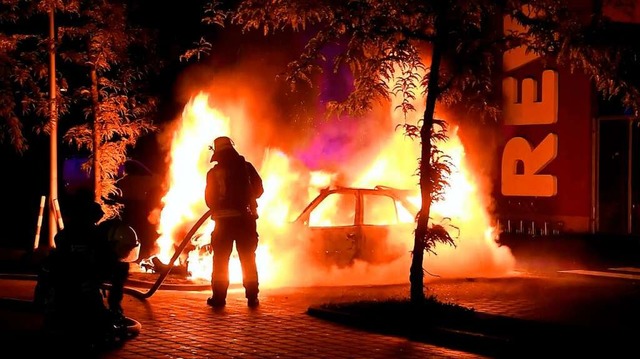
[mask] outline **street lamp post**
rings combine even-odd
[[[50,102],[50,175],[49,190],[48,223],[49,246],[54,249],[55,245],[54,238],[57,233],[57,218],[55,210],[54,201],[58,199],[58,173],[57,142],[57,132],[58,118],[56,97],[57,93],[55,56],[56,54],[56,41],[54,19],[55,6],[52,0],[48,13],[49,21],[49,72],[50,88],[49,92]]]

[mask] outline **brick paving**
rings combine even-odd
[[[400,337],[380,334],[325,320],[306,314],[309,307],[325,303],[396,297],[407,297],[408,284],[384,286],[298,288],[262,288],[260,308],[251,309],[247,306],[241,289],[230,290],[226,308],[216,311],[205,304],[209,291],[159,290],[146,300],[127,294],[123,303],[126,315],[140,322],[143,328],[138,336],[129,340],[121,347],[102,354],[103,358],[480,358],[487,356]],[[463,280],[434,280],[427,285],[429,292],[440,299],[473,308],[480,312],[516,318],[554,323],[629,330],[638,335],[637,325],[640,315],[640,282],[550,275],[542,277],[520,275],[510,278]],[[42,348],[24,343],[38,328],[38,318],[0,307],[0,336],[13,339],[1,342],[5,352],[21,353],[2,358],[27,358],[42,352]],[[31,299],[34,282],[29,280],[0,279],[0,298]]]
[[[310,305],[331,301],[345,301],[362,299],[384,293],[400,292],[401,287],[361,288],[312,288],[262,289],[260,308],[248,309],[241,290],[230,290],[226,308],[218,310],[208,307],[204,301],[211,294],[207,291],[175,291],[159,290],[145,301],[126,294],[123,304],[126,315],[139,321],[142,326],[140,334],[124,343],[122,347],[103,353],[100,358],[326,358],[483,358],[484,356],[413,341],[403,338],[369,333],[309,316],[306,311]],[[1,280],[0,297],[29,300],[34,283],[30,281],[14,280]],[[5,349],[19,354],[2,358],[23,358],[42,353],[41,348],[31,347],[22,340],[17,341],[1,343]],[[19,329],[26,333],[37,330],[39,322],[32,317],[32,327],[24,326]],[[3,326],[18,327],[14,317],[10,323],[0,321]],[[0,318],[6,318],[9,312],[0,310]]]

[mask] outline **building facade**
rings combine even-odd
[[[597,233],[640,236],[640,119],[633,117],[622,108],[602,101],[588,77],[563,67],[553,65],[522,49],[516,49],[504,54],[502,87],[503,107],[499,153],[497,187],[495,191],[498,218],[503,232],[535,236],[547,236],[565,233]],[[610,15],[619,21],[640,23],[640,5],[637,11]],[[518,30],[517,24],[505,17],[504,31]]]

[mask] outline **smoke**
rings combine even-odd
[[[413,237],[411,233],[386,239],[399,247],[404,255],[376,266],[359,260],[346,267],[318,263],[313,242],[294,228],[282,224],[291,222],[317,195],[319,188],[330,183],[351,186],[373,187],[378,184],[417,190],[418,179],[415,175],[419,157],[419,141],[412,141],[396,130],[396,125],[417,119],[404,119],[392,103],[380,105],[368,115],[360,118],[344,117],[327,118],[323,111],[325,102],[344,96],[344,87],[351,83],[348,74],[342,73],[324,78],[319,88],[308,88],[294,94],[277,76],[292,58],[288,53],[265,44],[233,51],[232,46],[217,54],[227,60],[197,65],[185,73],[177,90],[181,99],[191,99],[199,93],[208,93],[209,106],[218,110],[230,119],[230,134],[240,152],[256,165],[263,177],[266,191],[260,201],[258,227],[260,238],[259,250],[268,251],[271,261],[265,264],[258,262],[260,272],[268,264],[270,272],[260,280],[266,286],[388,284],[402,283],[408,280]],[[465,169],[463,183],[453,183],[450,193],[456,203],[453,209],[444,207],[441,213],[434,212],[435,221],[441,221],[443,216],[451,217],[452,235],[457,236],[456,247],[437,246],[434,253],[425,255],[424,267],[428,273],[443,277],[473,277],[506,275],[513,269],[514,261],[509,249],[497,246],[490,212],[494,153],[493,140],[484,135],[485,131],[467,127],[466,122],[459,121],[461,130],[452,134],[465,144],[448,148],[462,151],[461,169]],[[169,145],[176,131],[181,131],[182,118],[178,118],[173,124],[166,126],[162,142]],[[316,185],[313,179],[321,173],[327,175],[326,181]],[[417,118],[423,105],[416,103]],[[200,214],[205,203],[198,203]],[[441,116],[453,123],[451,116]],[[206,152],[206,144],[201,144],[202,150]],[[212,132],[210,142],[216,136]]]
[[[304,39],[298,34],[283,33],[275,37],[253,37],[242,34],[242,42],[232,33],[217,45],[208,61],[194,65],[183,73],[176,89],[176,96],[185,104],[198,93],[207,92],[216,103],[212,105],[232,119],[232,134],[242,134],[233,138],[239,148],[247,149],[247,157],[256,162],[261,162],[262,151],[252,149],[277,148],[299,159],[311,170],[323,169],[338,172],[343,176],[352,176],[352,172],[367,163],[375,153],[379,143],[387,134],[379,129],[388,125],[388,118],[375,111],[369,116],[355,118],[347,115],[328,117],[325,111],[326,104],[330,101],[345,99],[354,81],[348,71],[341,69],[334,73],[331,62],[338,49],[329,47],[325,52],[327,60],[323,65],[323,72],[316,77],[312,86],[298,82],[294,90],[283,76],[289,62],[296,58],[304,45]],[[360,158],[345,167],[345,159]],[[171,134],[174,129],[169,126],[166,131]]]
[[[282,34],[277,37],[265,38],[261,36],[253,38],[251,34],[234,34],[219,40],[209,59],[191,67],[183,73],[176,89],[177,95],[185,104],[199,92],[208,93],[215,102],[214,106],[230,117],[232,121],[232,134],[238,134],[233,139],[240,148],[246,148],[248,157],[258,162],[262,156],[260,151],[251,152],[253,148],[278,148],[290,153],[303,144],[309,138],[316,123],[316,107],[318,99],[317,89],[306,86],[299,86],[296,91],[291,91],[290,84],[281,76],[287,65],[297,54],[302,45],[296,37],[291,34]],[[238,41],[238,36],[242,36],[242,41]],[[285,48],[281,43],[288,44]]]

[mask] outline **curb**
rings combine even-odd
[[[489,356],[501,356],[507,354],[511,348],[512,339],[504,336],[489,334],[482,332],[442,326],[426,324],[417,328],[414,324],[403,323],[401,318],[397,318],[392,322],[383,319],[371,317],[368,318],[348,313],[315,306],[307,308],[307,314],[314,317],[357,328],[374,333],[403,337],[411,340],[459,350],[469,351]]]
[[[211,289],[211,284],[180,284],[162,283],[159,289],[181,291],[202,291]],[[0,279],[15,280],[19,280],[38,281],[38,275],[36,274],[7,273],[0,273]],[[154,282],[146,281],[144,280],[128,279],[125,285],[140,288],[151,288],[154,284]],[[241,284],[231,284],[229,288],[233,288],[236,286],[241,287]]]
[[[613,331],[608,328],[591,328],[492,315],[487,313],[476,313],[473,319],[463,323],[422,324],[399,314],[395,316],[369,316],[355,315],[346,311],[329,309],[317,306],[307,308],[307,315],[374,333],[397,336],[410,340],[493,357],[543,357],[551,354],[572,357],[579,356],[592,357],[596,354],[608,357],[614,356],[629,357],[628,353],[635,352],[635,333],[626,331]]]
[[[0,273],[0,279],[19,280],[28,280],[37,281],[37,274],[31,274],[11,273]]]

